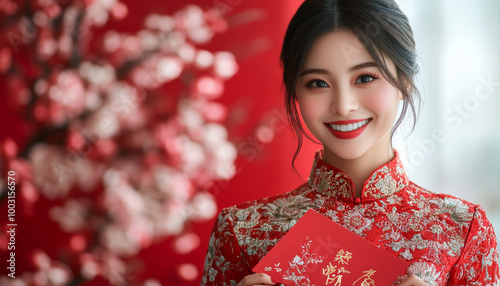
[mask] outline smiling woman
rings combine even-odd
[[[302,116],[306,125],[313,135],[325,146],[323,161],[346,172],[354,182],[357,197],[361,195],[362,184],[374,169],[387,162],[394,157],[391,145],[391,130],[397,114],[399,103],[403,98],[402,93],[385,78],[355,35],[347,30],[342,30],[328,33],[317,39],[312,46],[304,63],[304,71],[297,83],[295,92]],[[396,69],[392,60],[386,59],[386,65],[391,75],[396,76]],[[357,52],[352,52],[348,58],[345,51],[346,45],[357,48]],[[357,125],[355,129],[353,123]]]
[[[251,269],[271,250],[306,211],[313,209],[388,252],[407,262],[410,267],[391,285],[498,285],[499,276],[497,244],[495,233],[482,207],[452,196],[429,191],[410,181],[405,172],[398,152],[392,146],[393,135],[409,109],[415,119],[419,96],[413,80],[418,70],[413,33],[407,18],[393,0],[305,0],[291,20],[284,38],[281,56],[286,107],[289,120],[299,140],[294,160],[300,149],[303,135],[308,136],[301,123],[299,111],[308,130],[322,145],[324,149],[317,152],[308,182],[289,192],[223,209],[213,230],[207,254],[202,285],[272,285],[283,282],[293,285],[304,285],[301,277],[285,278],[291,281],[277,281],[262,273],[252,273]],[[398,118],[398,105],[402,105],[401,113]]]

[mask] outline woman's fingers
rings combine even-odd
[[[257,274],[246,275],[236,286],[256,286],[263,285],[261,286],[279,284],[279,281],[273,281],[269,275],[262,273],[255,273]],[[430,286],[415,275],[411,275],[401,283],[397,286]]]
[[[429,286],[428,284],[423,281],[418,277],[414,275],[411,275],[400,284],[397,286]]]
[[[237,285],[238,286],[245,286],[256,285],[254,286],[261,285],[274,285],[280,282],[273,282],[270,276],[266,274],[262,273],[255,273],[257,274],[253,274],[245,276]]]

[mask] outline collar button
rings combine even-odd
[[[360,204],[361,202],[361,201],[360,197],[356,197],[354,201],[355,204]]]

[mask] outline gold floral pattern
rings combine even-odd
[[[499,285],[498,255],[496,237],[492,226],[481,207],[449,195],[435,193],[422,188],[408,180],[398,154],[395,149],[395,158],[376,169],[367,179],[362,190],[361,200],[354,200],[354,184],[345,173],[323,162],[321,151],[317,152],[308,182],[296,189],[287,193],[223,209],[216,222],[209,243],[201,285],[235,285],[245,276],[251,274],[251,270],[299,219],[309,209],[314,209],[381,248],[411,263],[408,269],[393,285],[397,285],[409,275],[415,274],[430,285]]]

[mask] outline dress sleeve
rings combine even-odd
[[[245,261],[244,256],[240,248],[235,234],[233,229],[234,221],[230,212],[228,209],[223,209],[220,213],[212,231],[207,252],[201,284],[201,286],[210,285],[237,285],[243,277],[252,273]]]
[[[450,274],[448,285],[499,285],[499,269],[498,260],[497,241],[492,224],[488,220],[483,209],[479,205],[475,210],[471,224],[461,256],[456,264],[454,265]]]

